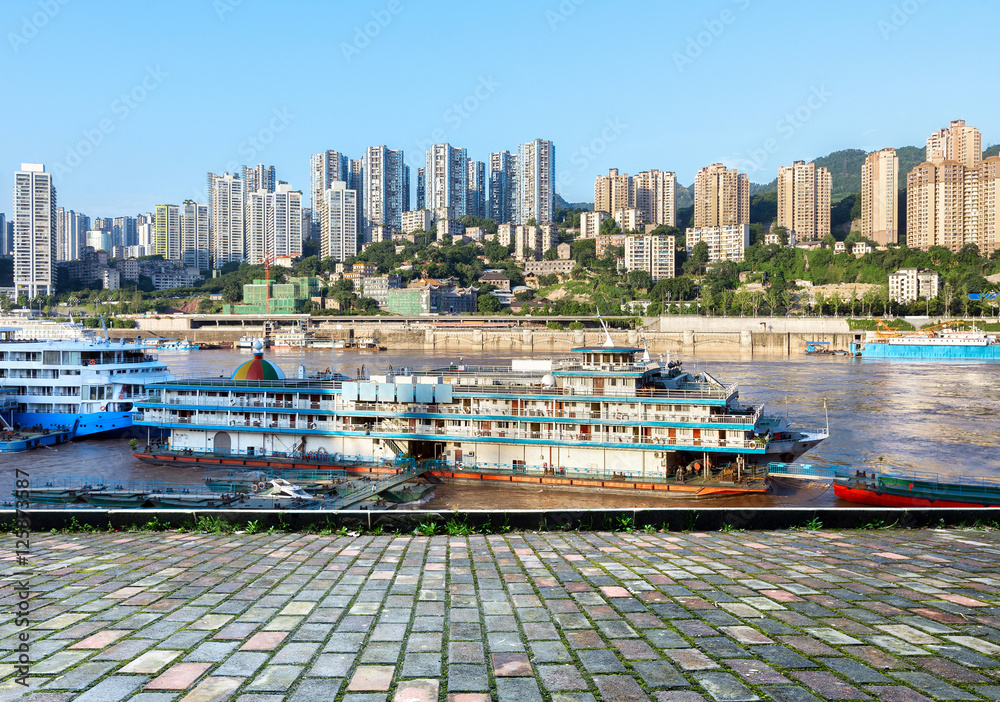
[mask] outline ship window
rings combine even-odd
[[[47,350],[43,352],[43,365],[60,365],[60,351],[51,351]]]

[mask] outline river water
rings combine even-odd
[[[706,371],[723,382],[739,382],[742,402],[766,403],[770,412],[785,414],[799,427],[830,428],[831,438],[799,460],[824,465],[874,466],[879,463],[911,471],[930,471],[949,476],[994,476],[1000,467],[1000,363],[859,359],[842,356],[738,359],[730,356],[701,356],[684,359],[687,371]],[[148,466],[133,458],[125,439],[89,439],[26,453],[0,456],[0,495],[11,495],[16,467],[33,477],[103,478],[109,481],[145,480],[197,484],[205,478],[199,469]],[[515,509],[657,507],[691,505],[690,501],[643,495],[483,484],[469,480],[439,485],[431,499],[416,508],[437,509]],[[421,368],[459,360],[459,354],[429,351],[368,352],[319,350],[275,350],[266,354],[294,378],[300,364],[309,373],[330,367],[352,377],[362,365],[375,374],[393,365]],[[823,483],[779,480],[770,494],[700,500],[698,505],[754,507],[805,506],[813,507],[852,506],[833,495],[832,487]],[[159,351],[159,357],[176,377],[226,377],[250,354],[244,350]],[[463,356],[466,363],[504,363],[510,356],[481,353]]]

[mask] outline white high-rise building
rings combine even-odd
[[[366,243],[372,240],[372,227],[389,226],[398,230],[401,226],[402,213],[408,210],[408,168],[404,162],[403,150],[394,150],[381,145],[367,148],[363,161],[362,170],[364,182],[363,192],[362,227]]]
[[[303,234],[302,227],[301,203],[302,193],[283,183],[276,186],[275,192],[269,194],[269,202],[267,227],[268,253],[276,257],[292,257],[301,255]]]
[[[630,235],[625,237],[624,253],[625,263],[627,271],[642,270],[649,272],[653,281],[675,277],[676,245],[676,237],[666,235],[656,235],[634,236]]]
[[[254,167],[246,166],[241,166],[241,178],[244,182],[244,187],[246,192],[251,192],[262,189],[268,192],[274,192],[278,182],[276,178],[276,171],[274,166],[266,166],[262,163]]]
[[[43,164],[33,163],[21,163],[21,170],[16,172],[13,196],[13,218],[14,278],[16,295],[26,294],[30,298],[53,294],[55,290],[56,222],[56,190],[52,182],[52,175],[44,170]]]
[[[57,207],[57,239],[56,248],[58,261],[70,261],[79,259],[81,250],[85,244],[85,239],[87,228],[85,215],[77,213],[72,210],[65,211],[62,207]]]
[[[584,239],[596,239],[600,232],[601,223],[610,216],[607,212],[600,210],[589,212],[582,212],[580,215],[580,225],[579,238]]]
[[[154,253],[168,260],[181,260],[182,256],[181,243],[180,208],[176,205],[168,204],[156,205],[154,220]]]
[[[739,262],[743,260],[745,251],[750,245],[750,230],[748,224],[737,224],[733,225],[696,227],[686,229],[686,249],[689,255],[697,243],[704,241],[708,247],[708,262],[730,261]]]
[[[147,251],[151,251],[154,249],[155,231],[154,224],[150,222],[137,223],[137,246],[142,248]]]
[[[356,215],[357,211],[356,192],[346,187],[346,182],[336,181],[324,192],[322,205],[323,219],[321,226],[321,258],[331,258],[336,261],[342,261],[346,258],[356,255],[358,250],[357,241],[358,228]]]
[[[487,217],[494,220],[499,224],[513,222],[516,216],[517,206],[517,156],[507,151],[490,153],[489,172],[489,207]]]
[[[186,267],[195,267],[201,270],[208,269],[210,264],[209,205],[187,200],[183,204],[181,210],[181,259]]]
[[[348,182],[349,178],[348,161],[347,156],[333,149],[310,156],[310,204],[313,214],[311,222],[312,226],[312,237],[318,239],[320,235],[320,224],[322,219],[321,210],[324,192],[336,181]]]
[[[218,269],[230,262],[242,262],[245,257],[245,232],[244,228],[245,204],[244,182],[235,176],[227,173],[220,176],[209,172],[208,177],[209,208],[211,245],[213,257],[213,266]]]
[[[0,255],[9,255],[10,244],[7,240],[7,222],[4,213],[0,212]]]
[[[532,218],[539,224],[551,222],[554,214],[555,160],[554,142],[537,139],[519,146],[517,161],[517,175],[518,197],[516,223],[527,224]]]
[[[246,205],[245,236],[246,244],[246,258],[247,262],[254,265],[263,263],[267,255],[267,209],[269,193],[265,190],[259,189],[246,194]]]
[[[633,178],[633,189],[636,208],[642,212],[644,222],[659,225],[675,226],[676,222],[675,196],[676,190],[676,173],[652,169],[636,174]]]
[[[481,218],[486,217],[486,171],[484,162],[467,159],[467,181],[466,214]]]
[[[465,148],[454,148],[445,143],[432,146],[426,152],[425,175],[425,208],[432,210],[447,207],[453,208],[456,217],[465,216],[467,205],[466,201],[468,185],[467,154]]]

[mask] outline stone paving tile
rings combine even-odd
[[[371,536],[155,534],[87,534],[85,551],[78,535],[40,534],[31,542],[40,564],[60,564],[34,580],[37,624],[32,630],[33,676],[31,702],[132,699],[138,702],[198,702],[231,699],[247,702],[340,699],[350,702],[436,699],[577,702],[600,699],[736,702],[759,699],[800,702],[822,699],[1000,699],[1000,533],[977,531],[881,530],[852,532],[658,533],[517,533],[483,536]],[[12,654],[0,660],[0,702],[24,691],[12,688]],[[15,649],[17,629],[0,621],[0,646]]]

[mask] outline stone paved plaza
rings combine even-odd
[[[821,699],[940,700],[1000,699],[1000,611],[997,593],[1000,539],[996,531],[898,530],[659,533],[554,532],[461,536],[327,536],[296,534],[115,533],[34,535],[30,551],[39,573],[32,581],[30,649],[33,662],[27,691],[12,681],[19,631],[11,612],[18,599],[8,575],[17,568],[9,557],[4,563],[1,699],[112,702],[335,700],[365,701],[594,700],[732,701],[766,699],[793,702]]]

